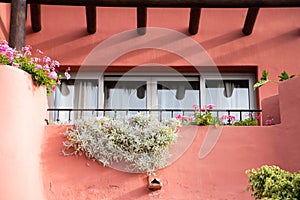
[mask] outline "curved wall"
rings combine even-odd
[[[41,146],[43,135],[43,128],[45,124],[45,120],[47,106],[46,89],[42,87],[38,87],[34,86],[30,75],[23,71],[13,67],[0,65],[0,81],[1,79],[0,90],[1,95],[0,102],[0,139],[1,143],[0,148],[0,175],[1,179],[0,184],[0,199],[18,200],[22,199],[26,200],[43,199],[43,191],[41,175],[40,160]]]

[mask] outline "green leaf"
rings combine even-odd
[[[281,79],[278,81],[283,81],[289,79],[289,76],[286,71],[283,71],[280,76],[277,77]]]
[[[263,70],[261,79],[259,80],[268,80],[268,72],[265,70]]]
[[[262,76],[258,82],[254,84],[253,89],[255,90],[268,82],[269,82],[268,76],[268,72],[265,70],[263,70],[262,75]]]
[[[270,81],[268,80],[261,80],[259,81],[253,85],[253,89],[255,90],[260,87],[267,83],[268,82]]]
[[[281,79],[278,81],[282,81],[287,80],[296,76],[297,75],[290,75],[292,76],[288,75],[289,74],[285,71],[283,71],[280,76],[277,77]]]

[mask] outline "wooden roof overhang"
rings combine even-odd
[[[58,5],[81,6],[85,6],[86,10],[86,15],[87,29],[88,33],[92,34],[96,32],[96,7],[137,7],[137,30],[140,35],[145,34],[147,21],[147,7],[157,7],[162,8],[166,7],[177,8],[190,8],[190,18],[188,31],[192,35],[197,34],[200,20],[201,8],[248,8],[246,17],[242,31],[245,35],[249,35],[252,33],[255,22],[260,8],[289,7],[300,7],[300,0],[89,0],[26,0],[0,0],[0,2],[11,3],[11,12],[10,31],[9,42],[10,46],[15,47],[18,49],[25,45],[25,41],[26,33],[25,29],[26,19],[27,4],[30,4],[32,30],[36,32],[41,31],[41,10],[40,5],[44,4],[47,5]]]

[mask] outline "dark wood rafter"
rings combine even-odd
[[[137,7],[137,30],[138,34],[143,35],[146,33],[147,19],[147,8],[142,6],[143,7]]]
[[[201,12],[201,8],[197,7],[194,7],[190,9],[190,13],[189,28],[188,30],[191,35],[194,35],[198,33],[200,18]]]
[[[147,7],[164,7],[187,8],[195,7],[208,8],[239,8],[262,7],[300,7],[300,0],[142,0],[144,1],[138,0],[94,0],[90,1],[84,0],[27,0],[27,3],[31,4],[32,3],[38,4],[59,5],[85,6],[92,5],[92,6],[115,7],[138,7],[142,6]],[[0,0],[0,2],[10,2],[14,0]]]
[[[13,47],[19,50],[21,50],[21,48],[25,46],[26,29],[26,25],[27,7],[26,0],[12,0],[11,5],[11,15],[10,26],[9,45],[11,47]]]
[[[30,4],[30,12],[31,18],[32,30],[35,32],[39,32],[41,29],[41,5],[39,4]]]
[[[87,32],[90,34],[94,34],[96,31],[96,24],[97,20],[95,19],[97,19],[96,6],[87,6],[85,7],[86,11],[86,18],[87,28]]]
[[[242,32],[246,35],[250,35],[252,33],[254,26],[259,10],[259,8],[257,7],[253,7],[248,9],[245,21],[244,26],[242,30]]]
[[[249,8],[245,22],[245,25],[242,32],[246,35],[251,34],[259,8],[274,7],[300,7],[300,0],[143,0],[145,1],[137,0],[94,0],[92,1],[82,0],[10,0],[0,0],[0,2],[11,3],[11,14],[10,31],[9,42],[10,46],[15,47],[19,49],[25,45],[25,41],[26,31],[25,27],[26,23],[26,4],[32,4],[33,15],[36,15],[32,22],[34,31],[38,31],[41,29],[40,16],[40,9],[39,5],[45,4],[48,5],[59,5],[82,6],[86,6],[87,24],[88,33],[96,33],[96,6],[107,7],[137,7],[138,19],[138,27],[146,27],[147,13],[147,7],[157,7],[161,8],[165,7],[184,8],[191,8],[189,32],[192,34],[196,34],[199,28],[200,12],[200,8]],[[139,34],[144,34],[143,31]]]

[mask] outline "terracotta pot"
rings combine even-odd
[[[40,148],[44,129],[47,106],[47,96],[45,88],[35,86],[29,74],[19,69],[9,66],[0,65],[0,139],[1,143],[0,148],[0,175],[1,179],[0,186],[0,199],[8,199],[12,200],[23,199],[43,199],[42,181],[40,174]]]

